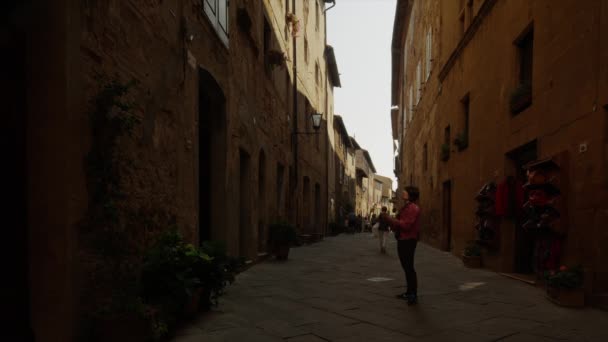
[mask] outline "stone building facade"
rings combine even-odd
[[[386,206],[389,213],[392,212],[393,206],[393,180],[388,177],[376,174],[374,177],[378,181],[382,183],[382,192],[381,192],[379,205],[381,210],[381,206]]]
[[[391,113],[394,137],[399,143],[395,169],[400,188],[412,184],[420,187],[423,216],[422,237],[426,242],[459,255],[468,241],[476,239],[476,196],[483,185],[493,181],[499,186],[507,181],[527,182],[523,167],[530,162],[549,159],[559,170],[556,175],[561,195],[556,202],[560,212],[559,226],[563,239],[561,262],[570,265],[581,263],[585,269],[585,292],[600,299],[608,290],[608,236],[603,228],[608,218],[608,128],[608,64],[603,62],[608,56],[608,5],[607,1],[443,0],[422,1],[400,0],[397,6],[392,47],[393,61],[392,98],[394,109]],[[500,217],[494,246],[484,249],[484,263],[490,268],[504,272],[526,272],[522,266],[531,262],[533,244],[522,230],[522,217]]]
[[[352,143],[342,117],[338,115],[334,115],[335,157],[335,182],[336,186],[335,195],[335,210],[334,214],[335,222],[343,222],[350,209],[354,209],[355,203],[355,179],[349,171],[349,163],[353,163],[352,154]]]
[[[355,213],[364,217],[368,216],[373,206],[376,191],[375,188],[374,175],[376,171],[370,155],[367,150],[361,148],[354,138],[351,138],[355,150],[356,190],[356,194]]]
[[[109,1],[42,0],[30,2],[9,1],[0,28],[2,47],[8,62],[14,65],[8,81],[3,81],[3,98],[10,111],[11,142],[10,165],[15,180],[8,194],[16,200],[11,214],[17,223],[14,237],[17,259],[13,288],[15,301],[7,311],[20,323],[14,328],[29,332],[38,341],[71,341],[80,333],[80,316],[86,308],[89,291],[95,281],[91,272],[103,257],[94,253],[95,240],[102,229],[90,219],[97,172],[90,155],[104,138],[95,125],[100,106],[111,105],[106,114],[114,117],[128,111],[120,127],[129,133],[116,137],[114,158],[120,178],[112,179],[121,194],[108,203],[120,226],[120,241],[132,241],[140,247],[148,245],[158,233],[176,226],[188,241],[195,243],[211,239],[226,241],[229,253],[254,260],[267,250],[267,224],[284,219],[297,224],[300,232],[324,233],[327,222],[330,141],[333,137],[333,86],[340,86],[335,58],[326,45],[325,2],[316,0],[212,1],[191,0],[155,2],[139,0]],[[321,113],[323,117],[319,131],[312,129],[312,113]],[[33,62],[45,55],[44,63]]]

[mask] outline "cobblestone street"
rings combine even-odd
[[[542,341],[561,340],[584,341],[608,341],[608,313],[593,309],[564,309],[549,302],[542,291],[534,287],[489,271],[464,268],[458,258],[422,244],[418,247],[416,264],[419,281],[419,305],[408,307],[405,301],[394,298],[395,294],[403,292],[403,275],[398,262],[394,239],[390,242],[388,255],[378,253],[378,241],[366,233],[327,238],[318,244],[292,249],[288,262],[281,263],[270,261],[256,265],[238,276],[237,281],[221,299],[218,309],[203,315],[179,332],[174,342],[217,341],[396,341]]]

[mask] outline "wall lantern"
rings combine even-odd
[[[303,135],[318,134],[319,130],[320,129],[323,115],[320,113],[315,113],[310,115],[311,120],[314,131],[315,132],[295,132],[292,134],[297,135]]]
[[[321,125],[322,115],[321,113],[315,113],[311,115],[311,118],[314,130],[317,131],[319,130]]]

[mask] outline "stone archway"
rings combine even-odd
[[[199,160],[198,166],[199,190],[199,242],[215,239],[223,239],[222,231],[224,225],[226,213],[226,158],[227,154],[226,117],[226,98],[220,86],[213,76],[207,70],[199,69],[199,106],[198,110],[199,118],[199,140],[198,144]]]
[[[266,222],[267,213],[266,192],[266,158],[264,150],[262,148],[259,153],[258,164],[258,199],[257,203],[258,225],[257,235],[258,247],[258,253],[266,252],[267,241]]]

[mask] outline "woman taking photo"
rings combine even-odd
[[[402,193],[402,199],[405,203],[395,218],[391,218],[388,214],[382,214],[380,219],[390,225],[391,229],[395,232],[395,236],[398,241],[398,253],[401,264],[405,274],[407,291],[405,293],[397,295],[398,298],[407,300],[410,305],[417,303],[417,276],[414,267],[414,258],[416,246],[419,238],[420,218],[420,209],[417,203],[419,196],[419,191],[416,187],[408,186]]]

